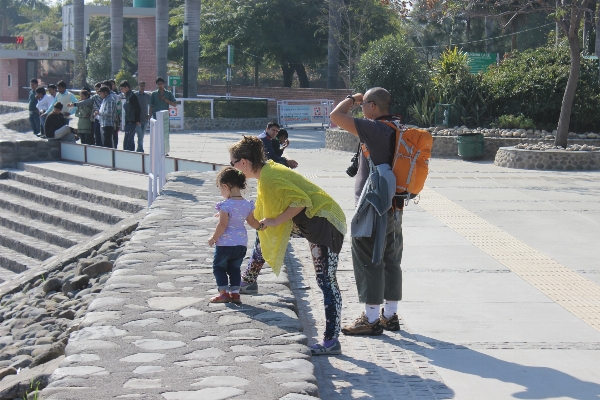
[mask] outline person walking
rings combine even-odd
[[[257,239],[247,268],[242,277],[246,284],[254,283],[265,262],[271,266],[275,274],[279,274],[293,227],[295,235],[306,238],[309,243],[318,285],[323,293],[326,323],[323,341],[311,346],[311,354],[318,355],[341,354],[341,345],[338,340],[341,322],[342,299],[336,277],[339,256],[346,231],[346,219],[341,207],[323,190],[300,174],[265,157],[262,140],[253,136],[246,136],[230,147],[230,165],[241,171],[249,178],[257,179],[257,197],[255,205],[254,216],[259,222]]]
[[[244,221],[254,228],[258,228],[259,224],[252,214],[255,205],[243,197],[242,192],[246,187],[246,176],[240,171],[231,167],[226,167],[219,172],[216,178],[217,185],[225,200],[216,205],[219,217],[219,222],[213,234],[208,240],[209,247],[216,246],[214,254],[213,271],[220,294],[210,299],[210,303],[241,303],[240,291],[241,273],[240,268],[246,253],[248,239]]]
[[[382,260],[375,265],[372,260],[377,236],[353,238],[351,244],[353,267],[360,302],[365,304],[365,311],[352,323],[343,327],[342,332],[347,335],[379,335],[385,330],[396,331],[400,329],[397,312],[398,304],[402,297],[402,278],[401,261],[403,248],[402,225],[402,212],[404,201],[400,200],[387,211],[383,255]],[[395,147],[395,130],[377,119],[388,116],[391,96],[385,88],[375,87],[367,91],[364,95],[360,93],[348,97],[339,103],[330,115],[330,120],[343,129],[358,137],[370,154],[370,159],[375,166],[386,164],[392,165],[392,160]],[[359,165],[355,180],[355,203],[358,203],[369,176],[369,163],[361,149],[359,160]],[[354,118],[348,113],[356,105],[361,106],[364,118]]]
[[[128,81],[125,80],[120,83],[119,87],[124,97],[123,107],[125,115],[123,116],[125,121],[125,137],[123,143],[123,149],[129,151],[135,151],[135,133],[137,128],[141,126],[140,119],[140,105],[137,97],[132,90]]]

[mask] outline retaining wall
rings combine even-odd
[[[17,168],[18,162],[45,161],[60,160],[60,145],[58,141],[50,141],[36,137],[31,131],[29,121],[29,113],[27,110],[27,105],[23,103],[5,102],[0,102],[0,168]]]
[[[207,118],[194,118],[184,117],[184,130],[198,130],[202,131],[209,130],[242,130],[265,129],[269,121],[277,119],[276,117],[270,118],[213,118],[215,119]]]
[[[566,170],[570,171],[577,170],[600,170],[600,151],[570,151],[553,149],[544,151],[536,150],[517,149],[510,147],[505,148],[500,148],[497,153],[494,162],[495,165],[508,168],[529,169],[554,170]]]
[[[484,154],[482,159],[487,160],[494,160],[499,149],[503,147],[509,147],[514,146],[520,143],[532,144],[536,144],[540,142],[553,144],[555,140],[544,140],[537,138],[516,138],[484,137]],[[336,150],[355,152],[359,141],[357,137],[345,131],[338,128],[335,128],[326,130],[326,148]],[[458,158],[458,148],[456,140],[456,136],[433,136],[434,141],[432,151],[432,157],[453,158]],[[568,144],[585,144],[598,146],[600,143],[600,139],[569,139]]]

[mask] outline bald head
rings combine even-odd
[[[382,115],[388,115],[389,111],[391,99],[391,95],[386,89],[379,87],[375,87],[370,89],[365,93],[363,102],[373,102],[378,110]]]

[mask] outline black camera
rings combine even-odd
[[[352,157],[351,161],[351,165],[346,169],[346,174],[350,177],[355,177],[358,171],[358,158],[359,154],[358,152]]]

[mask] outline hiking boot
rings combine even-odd
[[[242,281],[241,283],[240,290],[240,294],[257,294],[258,292],[258,286],[257,282],[255,282],[251,284],[247,284],[246,282]]]
[[[396,331],[400,330],[399,319],[397,314],[396,313],[388,319],[386,319],[384,315],[383,308],[382,308],[379,320],[381,325],[385,330],[392,331]]]
[[[352,324],[344,326],[342,329],[342,333],[346,335],[379,335],[383,333],[383,328],[380,323],[380,320],[378,319],[372,323],[369,323],[365,313],[363,312],[360,317],[355,320]]]
[[[240,294],[238,293],[231,293],[229,294],[230,298],[230,301],[231,303],[240,304],[242,303]]]

